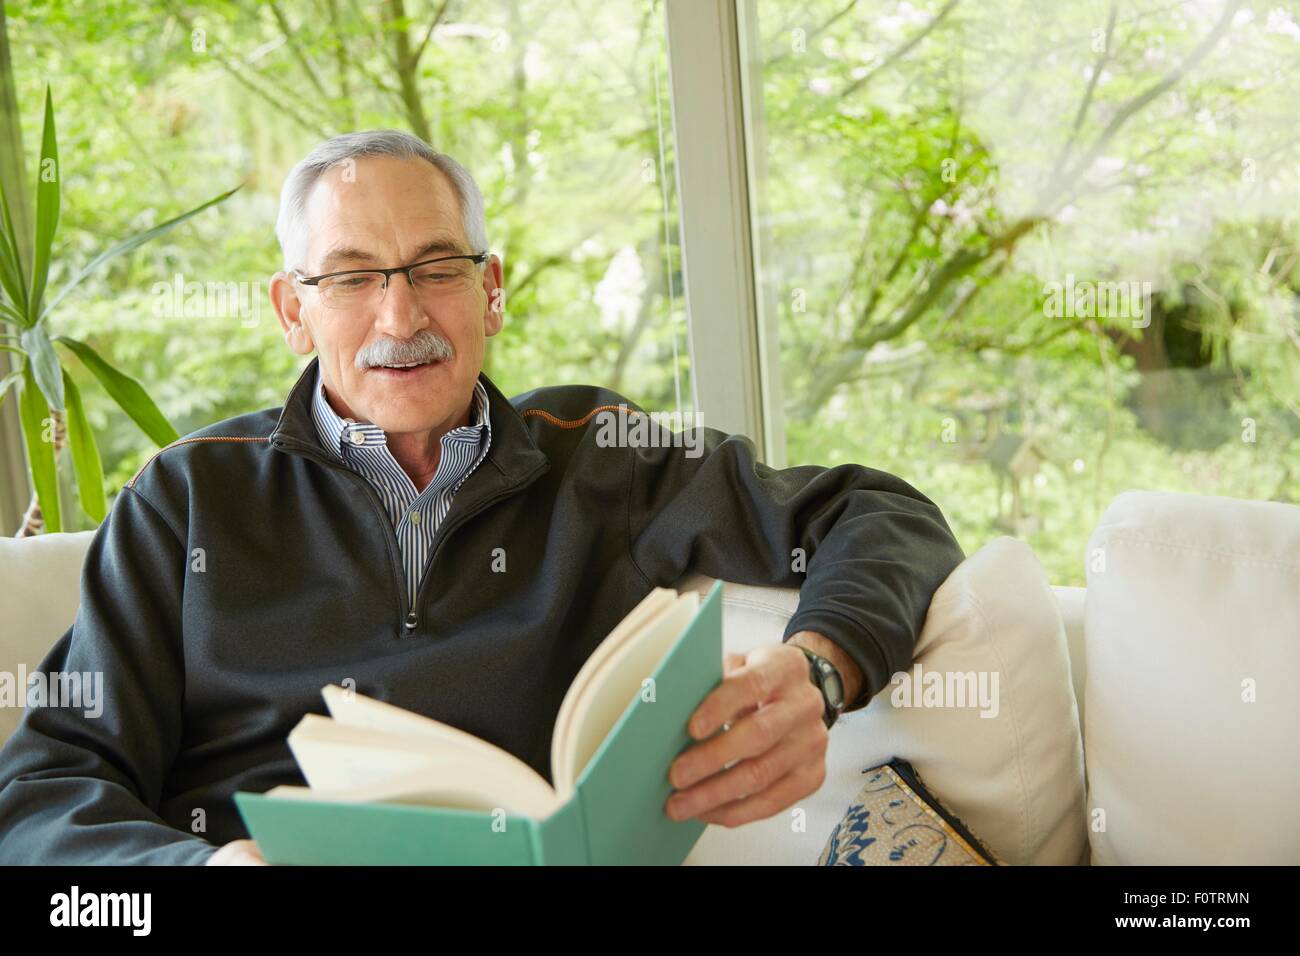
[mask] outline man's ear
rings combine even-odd
[[[484,327],[485,335],[490,337],[498,333],[503,326],[505,289],[503,283],[503,271],[501,261],[496,255],[492,255],[484,267],[484,289],[487,294],[487,302],[484,317]]]
[[[291,276],[283,271],[279,271],[272,277],[269,288],[271,303],[284,332],[287,344],[295,354],[306,355],[312,353],[315,348],[313,339],[309,329],[305,323],[305,313],[296,287]]]

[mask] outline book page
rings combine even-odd
[[[700,599],[697,592],[678,595],[666,606],[660,604],[653,615],[643,620],[639,628],[614,640],[607,639],[584,666],[565,699],[568,721],[553,742],[553,773],[557,791],[563,801],[571,794],[578,777],[619,719],[698,612]]]
[[[499,808],[535,819],[543,819],[557,808],[548,803],[530,802],[525,794],[516,794],[504,802],[486,797],[480,789],[450,781],[444,767],[430,765],[399,774],[384,780],[341,789],[317,789],[309,787],[282,785],[265,792],[268,798],[350,803],[381,803],[399,805],[474,810],[489,812]]]
[[[526,774],[513,765],[480,748],[466,748],[411,736],[377,734],[366,728],[344,725],[325,717],[308,713],[289,736],[288,743],[312,791],[346,791],[386,785],[414,774],[421,774],[427,789],[472,796],[475,806],[504,807],[540,820],[560,806],[555,792],[541,776],[521,762]]]
[[[649,622],[669,609],[677,598],[676,592],[667,588],[655,588],[638,603],[601,642],[584,663],[567,690],[560,707],[552,734],[552,778],[558,791],[563,789],[567,777],[568,743],[573,735],[573,720],[575,709],[585,687],[591,684],[604,661],[611,657],[618,648],[641,632]]]
[[[407,737],[431,743],[440,751],[452,748],[473,753],[481,760],[497,761],[512,773],[531,778],[549,788],[550,784],[528,764],[506,750],[450,725],[335,685],[328,685],[321,690],[326,706],[334,720],[340,725],[367,730],[384,737]]]

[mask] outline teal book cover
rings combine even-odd
[[[650,693],[636,694],[578,777],[573,795],[559,810],[541,821],[508,812],[393,804],[279,799],[256,793],[238,792],[233,799],[248,829],[268,863],[283,865],[678,865],[687,857],[707,825],[695,819],[672,821],[663,811],[672,789],[666,775],[673,758],[694,743],[685,729],[691,713],[722,680],[722,581],[717,581],[651,676]]]

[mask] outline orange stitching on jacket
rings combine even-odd
[[[603,405],[593,409],[580,420],[563,420],[542,409],[527,409],[521,414],[525,417],[532,415],[539,415],[558,427],[565,428],[581,427],[600,411],[607,410],[616,411],[621,409],[625,411],[635,411],[624,405]],[[159,454],[173,447],[194,442],[224,441],[241,442],[266,442],[268,437],[207,436],[179,440],[159,450],[139,469],[126,486],[131,487],[143,472]]]
[[[577,420],[563,420],[542,409],[527,409],[522,413],[523,417],[534,415],[542,416],[552,424],[562,428],[573,428],[580,427],[588,422],[598,412],[606,410],[622,410],[630,412],[636,411],[625,405],[602,405],[593,409],[582,418]]]
[[[257,437],[211,436],[205,436],[178,440],[159,450],[142,466],[128,483],[126,487],[132,487],[136,480],[158,455],[170,448],[189,443],[196,442],[222,441],[245,442],[266,442],[269,436]]]

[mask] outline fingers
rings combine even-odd
[[[213,866],[268,865],[264,859],[255,841],[249,839],[233,841],[222,846],[207,860],[206,865]]]
[[[822,713],[822,699],[815,687],[808,681],[807,686],[763,706],[732,718],[729,730],[694,746],[677,758],[670,767],[669,780],[675,789],[683,790],[721,771],[729,764],[765,753],[803,726],[808,728],[814,719]],[[809,731],[805,729],[801,739],[810,740]]]
[[[773,703],[740,721],[733,729],[691,749],[673,764],[669,782],[679,791],[671,796],[664,808],[670,818],[679,820],[704,814],[733,802],[761,792],[802,765],[812,765],[823,772],[829,735],[821,720],[822,704],[820,696],[810,684],[814,700],[803,694]],[[746,813],[755,806],[746,804]]]
[[[757,809],[769,808],[763,816],[770,815],[820,786],[824,770],[828,734],[823,724],[819,722],[801,727],[770,750],[742,761],[730,768],[711,776],[670,798],[665,809],[671,818],[679,820],[695,816],[706,822],[725,822],[727,826],[759,818],[749,815]],[[765,792],[794,773],[809,788],[790,797],[784,788],[769,794]],[[772,803],[778,798],[788,798],[785,803]],[[792,786],[788,781],[782,787]]]
[[[698,815],[702,822],[729,827],[733,827],[769,817],[796,804],[800,800],[820,789],[825,778],[824,749],[819,759],[804,763],[762,791],[725,804]]]
[[[758,704],[751,704],[743,707],[726,718],[721,727],[722,732],[728,731],[741,719],[757,710]],[[745,656],[741,654],[729,653],[724,657],[724,678],[745,665]]]
[[[733,722],[732,718],[768,702],[780,688],[797,680],[809,684],[807,663],[797,649],[782,645],[775,647],[762,647],[752,652],[742,665],[725,674],[723,681],[705,699],[693,714],[688,726],[688,733],[697,740],[704,740],[719,730],[724,722]],[[727,655],[728,661],[741,655]]]

